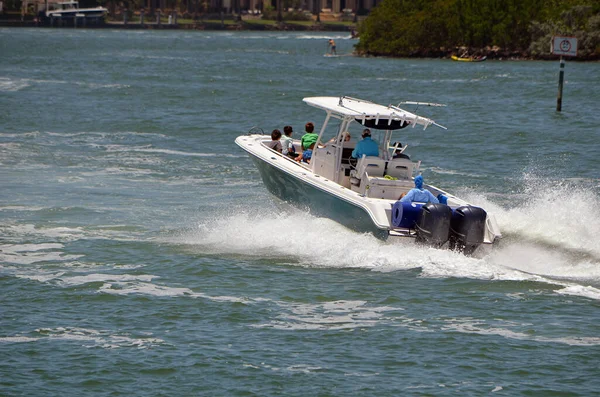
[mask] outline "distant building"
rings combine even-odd
[[[190,0],[188,3],[188,11],[193,12],[198,6],[198,11],[202,10],[210,12],[218,12],[221,6],[226,12],[247,11],[251,12],[255,10],[262,11],[266,5],[276,8],[277,4],[277,0],[199,0],[197,2]],[[378,3],[383,0],[304,0],[301,7],[304,10],[310,11],[315,14],[317,10],[327,10],[324,12],[338,13],[342,13],[345,9],[355,13],[359,11],[369,11]],[[161,9],[164,10],[168,8],[166,0],[146,0],[145,4],[145,8],[149,10]]]
[[[317,10],[327,10],[327,12],[337,13],[341,13],[345,10],[352,10],[352,12],[357,12],[360,10],[370,11],[380,0],[305,0],[302,8],[314,12]],[[257,8],[257,4],[263,2],[263,0],[240,0],[243,4],[242,8],[252,9]],[[276,0],[264,0],[265,4],[269,3],[272,7],[276,8]]]
[[[210,13],[220,12],[221,7],[225,13],[235,13],[245,11],[251,12],[264,10],[265,6],[276,8],[278,0],[187,0],[179,3],[178,9],[181,10],[181,7],[187,8],[187,12]],[[320,13],[340,14],[367,13],[377,4],[383,0],[302,0],[301,5],[301,9],[315,14],[318,9]],[[48,9],[52,9],[56,3],[63,2],[66,0],[22,0],[22,8],[33,7],[35,12],[44,11]],[[147,12],[152,13],[156,10],[170,10],[173,5],[172,2],[165,0],[145,0],[141,5]],[[112,14],[122,8],[115,2],[111,2],[107,4]],[[0,12],[2,12],[4,0],[0,0]],[[94,1],[85,1],[86,6],[96,7],[89,4]]]

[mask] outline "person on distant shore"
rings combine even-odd
[[[282,150],[282,154],[291,156],[295,157],[297,156],[293,142],[292,136],[293,130],[291,126],[287,125],[283,128],[284,134],[281,138]]]
[[[330,50],[330,54],[333,55],[337,55],[336,49],[336,45],[334,40],[332,39],[331,38],[328,42],[328,47]]]
[[[424,178],[420,175],[414,178],[415,188],[411,189],[407,194],[400,197],[401,202],[420,202],[429,203],[427,202],[436,203],[441,202],[428,190],[423,188]]]
[[[308,122],[305,126],[305,134],[302,136],[301,141],[302,149],[304,150],[308,149],[311,145],[312,144],[316,144],[317,141],[319,136],[318,134],[314,133],[314,125],[312,122]]]
[[[368,156],[379,156],[379,150],[377,142],[373,141],[371,138],[371,131],[368,129],[364,129],[362,135],[362,140],[358,142],[355,148],[352,152],[351,157],[358,159],[362,158],[363,155]]]
[[[272,149],[277,151],[282,154],[282,145],[280,141],[280,139],[282,135],[280,130],[276,129],[274,129],[271,134],[271,136],[272,140],[266,144],[266,145]]]

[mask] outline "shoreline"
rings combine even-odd
[[[0,27],[29,28],[74,29],[119,29],[142,30],[185,30],[218,31],[242,31],[319,32],[346,32],[350,35],[355,25],[345,25],[322,22],[309,25],[290,22],[277,24],[251,23],[243,21],[235,22],[230,19],[226,19],[224,24],[219,21],[202,21],[190,23],[176,23],[172,24],[166,23],[146,22],[142,24],[138,22],[109,21],[99,24],[80,25],[75,27],[71,24],[67,26],[52,26],[40,23],[33,19],[26,20],[0,19]],[[447,49],[434,49],[421,51],[405,56],[393,56],[385,55],[352,53],[356,56],[363,57],[372,57],[440,59],[451,59],[451,56],[468,50],[472,54],[483,56],[488,60],[505,61],[556,61],[560,58],[554,55],[538,56],[534,57],[523,51],[511,50],[504,50],[496,47],[476,48],[456,47],[451,50]],[[585,58],[569,58],[573,62],[596,62],[600,61],[599,57]]]
[[[242,31],[311,31],[334,32],[347,32],[350,34],[351,30],[356,28],[355,24],[349,25],[326,23],[314,23],[311,25],[301,24],[292,22],[275,24],[240,22],[234,22],[230,19],[222,23],[219,21],[200,21],[189,23],[175,23],[171,24],[167,23],[147,22],[142,23],[136,22],[108,21],[98,24],[91,23],[79,25],[74,27],[72,23],[68,25],[58,26],[53,26],[41,23],[33,19],[26,20],[0,19],[0,27],[19,27],[42,28],[79,29],[104,29],[108,28],[123,29],[154,30],[153,29],[189,30]]]

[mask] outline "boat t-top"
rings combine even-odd
[[[398,136],[406,127],[444,127],[425,117],[419,116],[394,105],[381,105],[364,100],[343,96],[339,97],[309,97],[302,99],[306,104],[324,111],[325,117],[309,164],[269,148],[271,136],[259,128],[252,128],[248,134],[236,137],[235,143],[248,153],[258,169],[265,185],[272,194],[299,207],[308,209],[314,215],[328,217],[356,231],[369,232],[381,238],[409,238],[435,247],[457,249],[469,254],[482,245],[490,246],[502,237],[494,215],[433,185],[423,185],[442,203],[405,202],[398,199],[415,187],[414,178],[419,174],[420,162],[412,161],[406,153],[405,134]],[[355,160],[351,155],[362,132],[366,128],[371,129],[372,137],[378,144],[378,156],[364,156]],[[297,153],[302,153],[300,135],[292,141]],[[349,142],[342,138],[349,132],[352,138]],[[403,102],[407,104],[421,105],[416,102]]]

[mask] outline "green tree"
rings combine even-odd
[[[360,41],[356,47],[359,53],[370,55],[399,56],[421,56],[433,53],[440,53],[456,47],[464,46],[479,49],[496,46],[508,51],[526,52],[531,50],[531,44],[542,34],[545,40],[549,34],[568,33],[581,37],[586,49],[588,56],[600,55],[597,49],[596,39],[598,30],[595,17],[600,15],[600,2],[591,0],[397,0],[384,0],[373,9],[359,29]],[[549,49],[549,39],[545,47]]]

